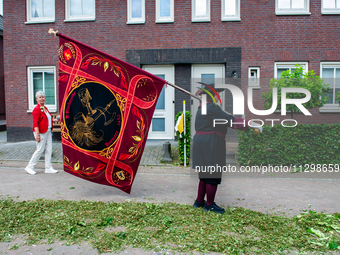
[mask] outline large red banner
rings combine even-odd
[[[150,124],[159,95],[166,81],[143,70],[65,36],[59,33],[59,89],[61,124],[61,133],[63,148],[63,162],[65,171],[75,176],[101,184],[114,186],[130,194],[132,184],[138,168],[146,142]]]

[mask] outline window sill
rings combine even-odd
[[[53,20],[43,20],[37,21],[39,20],[33,21],[28,21],[24,23],[28,25],[29,24],[34,24],[49,23],[54,23],[55,22],[54,18]]]
[[[337,10],[322,10],[321,13],[323,15],[340,15],[340,10],[339,9]]]
[[[333,104],[331,105],[327,105],[321,108],[319,108],[319,112],[322,113],[340,113],[340,106],[336,105],[337,104]]]
[[[312,14],[308,11],[292,11],[286,10],[288,11],[276,11],[276,13],[274,14],[279,15],[310,15]]]
[[[91,21],[95,21],[95,17],[85,17],[87,18],[83,17],[79,17],[77,18],[69,18],[64,20],[64,22],[80,22]]]
[[[174,20],[158,20],[156,21],[154,22],[156,23],[174,23]]]
[[[228,18],[222,18],[221,20],[222,22],[235,21],[241,21],[241,18],[237,17],[232,17]]]
[[[128,21],[126,24],[130,25],[137,24],[145,24],[145,21]]]
[[[210,19],[192,19],[192,23],[206,22],[211,22]]]
[[[56,107],[52,107],[46,106],[48,109],[50,113],[57,113],[57,108]],[[29,110],[28,108],[27,113],[32,113],[34,108],[30,109]]]
[[[248,84],[248,87],[255,89],[260,89],[262,88],[258,85],[256,85]]]

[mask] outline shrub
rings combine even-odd
[[[241,165],[287,165],[322,164],[340,164],[340,124],[305,124],[307,125],[300,124],[295,127],[290,128],[277,125],[273,127],[267,126],[263,126],[263,133],[258,135],[248,131],[238,131],[239,144],[238,149],[238,160]]]

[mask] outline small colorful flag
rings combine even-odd
[[[183,112],[179,117],[175,126],[175,131],[177,132],[178,130],[180,134],[182,134],[184,130],[184,117]]]

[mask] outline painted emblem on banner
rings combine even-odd
[[[122,113],[114,93],[105,86],[97,82],[84,82],[71,91],[65,103],[64,116],[66,128],[73,143],[79,148],[90,151],[101,151],[113,145],[120,135],[122,119]]]

